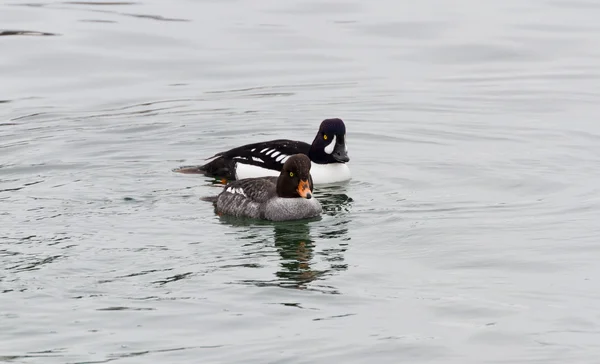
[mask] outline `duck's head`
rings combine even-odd
[[[321,124],[318,132],[312,144],[309,152],[309,156],[314,162],[322,164],[335,163],[345,163],[349,161],[346,144],[346,128],[344,123],[340,118],[324,119]]]
[[[284,165],[277,182],[277,194],[279,197],[290,198],[296,198],[300,197],[308,199],[312,199],[313,183],[310,173],[311,161],[305,154],[296,154],[288,158]]]

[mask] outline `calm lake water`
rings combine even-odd
[[[590,0],[320,1],[150,0],[111,2],[13,0],[0,2],[0,350],[0,362],[19,363],[594,363],[600,359],[600,86],[600,2]],[[277,224],[221,218],[200,198],[220,192],[209,177],[172,173],[177,166],[196,164],[218,151],[252,141],[287,137],[311,142],[322,119],[338,116],[346,122],[352,181],[316,190],[326,210],[318,220]]]

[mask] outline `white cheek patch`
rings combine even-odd
[[[330,154],[333,152],[336,142],[336,137],[335,134],[331,142],[331,143],[324,148],[325,153]]]

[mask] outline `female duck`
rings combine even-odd
[[[234,181],[225,186],[223,191],[213,200],[218,214],[279,221],[302,219],[318,216],[322,211],[321,203],[312,196],[313,182],[310,173],[311,161],[305,154],[295,154],[286,161],[278,177],[263,177],[243,179]]]

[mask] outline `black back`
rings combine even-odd
[[[311,147],[308,143],[284,139],[278,139],[269,141],[249,144],[234,148],[227,151],[218,153],[211,157],[216,159],[198,168],[198,170],[208,175],[218,176],[229,179],[235,179],[235,167],[236,163],[243,163],[277,171],[281,171],[283,167],[283,158],[281,155],[289,156],[300,153],[307,155]],[[276,154],[274,158],[272,154]]]

